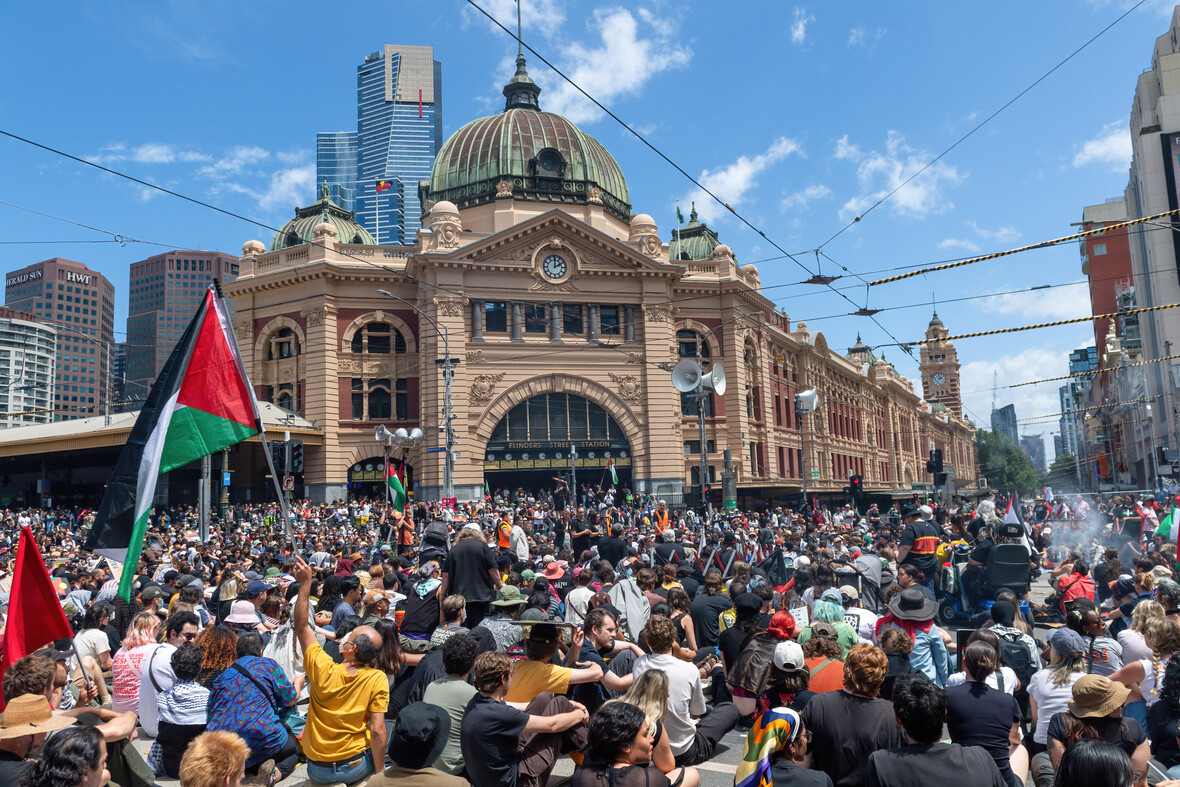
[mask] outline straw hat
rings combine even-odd
[[[25,694],[15,698],[9,702],[0,719],[0,741],[24,736],[40,734],[62,729],[75,724],[76,719],[53,714],[51,706],[44,695]]]

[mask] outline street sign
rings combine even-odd
[[[231,474],[228,470],[223,473],[223,480],[222,484],[227,487],[231,485]]]
[[[810,477],[813,479],[817,479],[819,476],[819,471],[817,470],[814,470],[810,471]]]
[[[282,485],[283,491],[292,491],[294,488],[294,484],[295,480],[294,476],[287,475],[283,477]]]
[[[426,453],[430,454],[431,453],[442,453],[446,451],[446,447],[431,447],[426,449]]]

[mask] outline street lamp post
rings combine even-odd
[[[386,290],[378,289],[377,293],[403,303],[428,320],[442,339],[444,344],[444,358],[436,360],[436,364],[442,366],[444,375],[444,397],[443,410],[445,441],[445,455],[443,481],[443,499],[451,499],[455,498],[453,481],[454,461],[454,444],[455,440],[452,409],[452,388],[453,366],[457,363],[457,359],[452,359],[449,350],[449,330],[446,325],[441,325],[432,317],[413,303]]]

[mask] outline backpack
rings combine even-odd
[[[999,636],[999,641],[1001,653],[1001,665],[1011,668],[1020,681],[1022,690],[1027,691],[1029,683],[1037,668],[1025,644],[1020,640],[1012,641],[1003,636]]]

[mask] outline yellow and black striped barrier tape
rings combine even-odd
[[[929,273],[952,269],[1036,249],[1045,248],[1069,241],[1105,233],[1125,227],[1180,214],[1180,209],[1179,209],[1090,230],[1009,250],[984,255],[968,259],[921,269],[870,282],[870,287],[894,282]]]
[[[1180,303],[1166,305],[1133,309],[1119,312],[1088,316],[1026,326],[962,334],[949,336],[944,339],[924,339],[910,343],[916,345],[924,345],[944,341],[948,341],[1026,331],[1030,330],[1092,321],[1100,319],[1141,314],[1180,307]]]
[[[1014,384],[1006,387],[1012,388],[1049,382],[1093,376],[1108,372],[1114,372],[1119,370],[1170,360],[1180,359],[1180,354],[1174,354],[1158,358],[1139,361],[1120,366],[1103,368],[1057,377],[1048,378]]]

